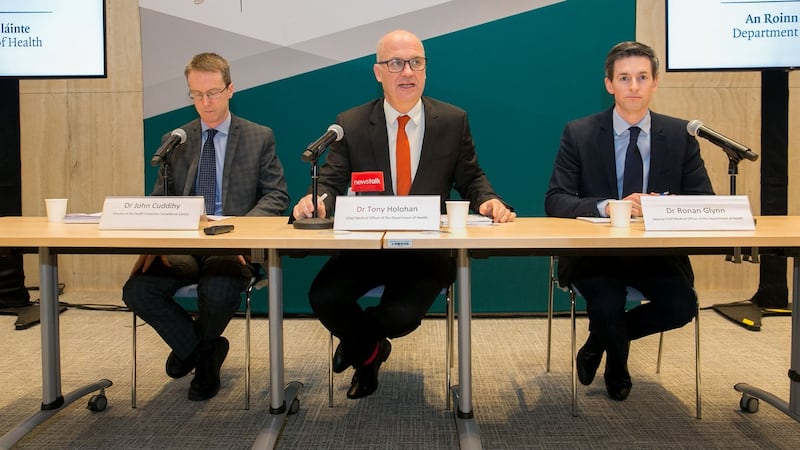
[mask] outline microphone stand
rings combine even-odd
[[[318,199],[318,159],[327,147],[323,147],[317,151],[311,152],[307,150],[303,153],[302,159],[311,162],[311,168],[312,194],[313,212],[311,218],[299,218],[294,221],[293,227],[299,229],[328,229],[333,228],[333,219],[329,218],[319,218],[317,199]]]
[[[720,147],[724,150],[729,159],[728,172],[730,179],[729,191],[731,195],[736,195],[736,178],[738,174],[738,165],[742,158],[740,154],[734,150],[726,146]],[[733,249],[733,254],[726,255],[725,259],[739,265],[742,261],[742,255],[740,246]],[[754,246],[749,255],[744,255],[744,260],[753,263],[759,263],[758,248]]]

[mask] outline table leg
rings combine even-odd
[[[459,437],[460,449],[478,449],[482,448],[478,427],[474,420],[472,400],[471,361],[471,279],[469,253],[467,249],[459,249],[457,257],[457,283],[458,309],[459,385],[453,387],[454,411],[454,416]]]
[[[757,400],[762,399],[795,420],[800,422],[800,309],[800,261],[800,256],[794,254],[793,261],[793,274],[792,303],[794,310],[792,314],[792,328],[790,369],[788,373],[790,384],[789,399],[788,403],[774,395],[761,389],[751,386],[745,383],[739,383],[734,386],[735,390],[743,393],[740,403],[741,410],[754,413],[757,409]]]
[[[66,406],[78,399],[94,391],[100,390],[99,399],[94,399],[94,407],[97,411],[105,409],[106,402],[104,389],[112,385],[110,380],[103,379],[82,387],[63,396],[61,390],[58,290],[57,263],[57,255],[51,253],[49,248],[39,248],[40,281],[40,317],[41,339],[42,381],[42,402],[40,411],[34,414],[28,419],[8,432],[0,438],[0,449],[6,449],[10,448],[30,431]]]
[[[268,314],[269,318],[270,400],[269,415],[266,423],[259,433],[253,445],[253,449],[269,449],[274,448],[285,421],[287,415],[296,413],[299,407],[299,401],[296,397],[303,385],[299,382],[292,382],[284,386],[283,306],[282,271],[280,256],[277,250],[271,248],[268,252],[269,308]]]

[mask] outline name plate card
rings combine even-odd
[[[189,197],[149,196],[147,197],[109,197],[105,199],[99,225],[99,229],[111,230],[115,229],[128,230],[195,230],[199,228],[201,215],[204,211],[204,201],[202,196]]]
[[[441,213],[440,208],[440,198],[437,194],[433,196],[337,196],[336,201],[336,209],[334,219],[334,230],[439,230]]]
[[[650,231],[712,230],[755,230],[755,224],[750,208],[748,196],[739,195],[734,196],[712,195],[666,195],[664,196],[642,196],[641,201],[645,230]]]

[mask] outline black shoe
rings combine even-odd
[[[611,376],[607,373],[604,375],[606,387],[609,397],[614,400],[623,401],[629,397],[632,385],[631,379],[627,370],[620,376]]]
[[[598,368],[601,362],[603,351],[595,351],[594,349],[590,349],[588,342],[577,352],[576,363],[577,374],[580,382],[584,385],[590,385],[594,379]]]
[[[214,397],[218,392],[220,388],[220,369],[227,355],[229,348],[229,343],[225,337],[220,337],[213,341],[203,341],[198,348],[197,354],[195,376],[190,385],[190,389],[188,393],[188,399],[194,401],[200,401],[207,400]]]
[[[337,373],[341,373],[349,367],[351,366],[347,361],[344,354],[341,342],[337,346],[332,359],[332,368],[333,372]]]
[[[347,398],[352,399],[362,398],[370,395],[376,391],[378,386],[378,371],[382,363],[387,360],[391,352],[391,345],[388,340],[384,339],[379,342],[378,353],[372,363],[356,368],[350,387],[347,392]]]
[[[194,358],[190,355],[185,361],[176,355],[174,351],[171,351],[166,361],[166,372],[169,377],[177,379],[185,376],[191,372],[195,367],[195,363]]]

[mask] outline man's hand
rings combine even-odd
[[[514,221],[516,214],[505,206],[499,199],[489,199],[479,206],[479,213],[484,216],[491,217],[494,223],[502,223]]]
[[[131,271],[131,276],[139,272],[144,273],[149,269],[153,262],[156,258],[160,258],[162,263],[166,267],[170,267],[170,264],[166,255],[140,255],[134,265]]]
[[[313,195],[309,194],[300,199],[293,209],[293,215],[295,219],[305,218],[309,218],[313,217],[313,204],[311,198]],[[324,201],[318,199],[317,202],[318,214],[319,218],[324,218],[327,216]]]

